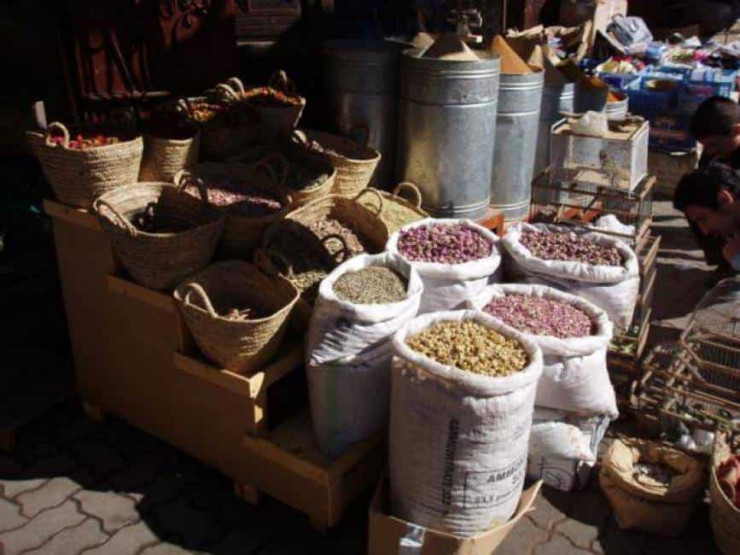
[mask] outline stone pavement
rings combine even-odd
[[[305,517],[269,498],[254,508],[234,496],[232,483],[222,475],[160,441],[111,417],[99,423],[87,419],[74,397],[19,429],[13,451],[0,454],[0,542],[6,555],[28,554],[75,555],[131,554],[166,555],[189,553],[284,555],[317,552],[331,554],[360,554],[365,552],[370,491],[360,498],[337,529],[324,537],[311,529]],[[594,479],[585,491],[566,494],[545,488],[531,513],[524,517],[496,553],[501,555],[630,554],[716,554],[703,503],[685,534],[677,540],[620,531]],[[656,315],[662,324],[676,329],[704,290],[701,285],[708,272],[696,251],[687,250],[691,243],[682,220],[671,213],[666,203],[657,203],[657,230],[664,234],[665,248],[660,260],[660,286],[656,292]]]

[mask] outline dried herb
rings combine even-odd
[[[332,288],[339,299],[358,304],[383,304],[399,302],[406,298],[407,282],[400,274],[386,267],[376,266],[367,268],[354,272],[348,272],[339,277]]]
[[[559,301],[528,295],[513,294],[493,299],[483,310],[518,330],[526,333],[564,338],[590,336],[593,332],[593,325],[589,315],[567,303]]]
[[[323,218],[313,222],[310,226],[310,230],[318,237],[324,247],[336,262],[340,263],[358,254],[365,252],[365,247],[359,234],[337,220],[330,218]]]

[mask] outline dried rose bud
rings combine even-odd
[[[523,332],[535,335],[545,335],[561,338],[592,336],[593,330],[593,325],[589,315],[568,303],[529,295],[512,294],[494,299],[484,307],[484,311],[501,320],[505,323]]]
[[[397,245],[399,253],[408,260],[448,264],[459,264],[481,259],[490,256],[493,248],[492,243],[477,230],[458,224],[451,225],[439,224],[432,224],[419,226],[405,230],[400,233]]]
[[[594,265],[621,266],[623,262],[622,256],[617,248],[601,245],[590,240],[577,237],[574,233],[542,231],[529,231],[522,233],[520,243],[530,251],[533,256],[546,260],[569,261],[584,263]]]

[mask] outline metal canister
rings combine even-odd
[[[582,86],[578,86],[576,92],[575,108],[577,113],[584,113],[588,111],[603,112],[606,108],[608,93],[609,92],[608,88],[593,88]]]
[[[501,76],[493,170],[491,185],[491,208],[502,211],[506,221],[514,221],[523,219],[528,215],[531,198],[531,184],[534,172],[544,78],[544,72],[539,71],[528,74],[505,74]]]
[[[605,111],[606,111],[607,119],[611,121],[623,121],[627,118],[629,97],[625,94],[623,99],[607,103]]]
[[[403,51],[401,62],[401,93],[399,118],[398,179],[415,183],[422,192],[424,209],[438,217],[456,217],[476,219],[484,217],[488,209],[495,137],[500,61],[496,55],[488,52],[476,52],[481,59],[477,61],[454,61],[420,57],[421,49]]]
[[[400,43],[375,40],[341,40],[327,42],[322,46],[326,62],[325,84],[328,100],[328,111],[331,125],[337,133],[364,141],[363,133],[367,133],[367,144],[381,153],[382,157],[376,170],[372,183],[382,187],[392,186],[396,148],[399,66],[400,52],[409,46]]]
[[[552,125],[563,117],[561,112],[575,112],[575,83],[556,84],[558,85],[545,85],[543,89],[535,163],[534,176],[538,175],[548,167],[549,163],[550,141],[550,132]]]

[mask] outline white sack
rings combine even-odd
[[[386,246],[387,252],[403,257],[398,251],[397,242],[402,231],[420,226],[437,224],[450,225],[461,224],[479,232],[494,246],[489,257],[461,264],[449,264],[408,261],[418,272],[424,285],[424,293],[419,311],[420,314],[463,308],[464,303],[489,284],[498,282],[501,262],[500,239],[486,228],[466,219],[437,219],[429,218],[406,225],[391,236]]]
[[[396,333],[393,340],[394,356],[392,370],[391,416],[389,446],[391,496],[393,513],[410,522],[459,535],[468,536],[509,520],[517,508],[525,476],[528,445],[537,382],[542,370],[542,356],[538,347],[517,331],[482,313],[473,311],[454,311],[419,316]],[[441,364],[414,351],[404,343],[406,338],[417,334],[437,321],[475,320],[520,342],[530,357],[529,365],[521,371],[507,377],[495,377],[479,375]]]
[[[586,313],[593,323],[594,335],[585,337],[561,338],[524,333],[527,337],[541,348],[543,356],[543,373],[537,385],[536,406],[575,412],[584,415],[605,414],[614,419],[619,415],[614,389],[610,380],[606,361],[608,347],[612,339],[613,327],[605,311],[583,299],[546,286],[523,284],[502,284],[488,287],[473,300],[468,302],[469,309],[481,310],[495,298],[515,294],[542,297],[566,303]]]
[[[627,329],[632,320],[639,291],[640,280],[638,259],[633,250],[620,240],[597,233],[575,233],[572,228],[535,224],[519,223],[509,228],[502,241],[505,248],[508,277],[513,281],[522,281],[547,285],[584,298],[606,311],[613,323],[622,329]],[[599,244],[616,248],[622,256],[623,262],[622,266],[592,265],[578,262],[545,260],[533,256],[531,252],[518,241],[523,232],[548,230],[571,233]]]
[[[327,456],[334,457],[343,453],[353,444],[372,435],[387,424],[390,387],[391,337],[401,326],[415,317],[418,311],[423,287],[418,274],[405,260],[386,254],[356,256],[337,267],[320,285],[306,340],[306,365],[313,425],[319,447]],[[339,299],[333,289],[335,281],[345,273],[358,271],[371,266],[384,266],[396,271],[408,280],[407,296],[402,302],[385,304],[355,304]]]

